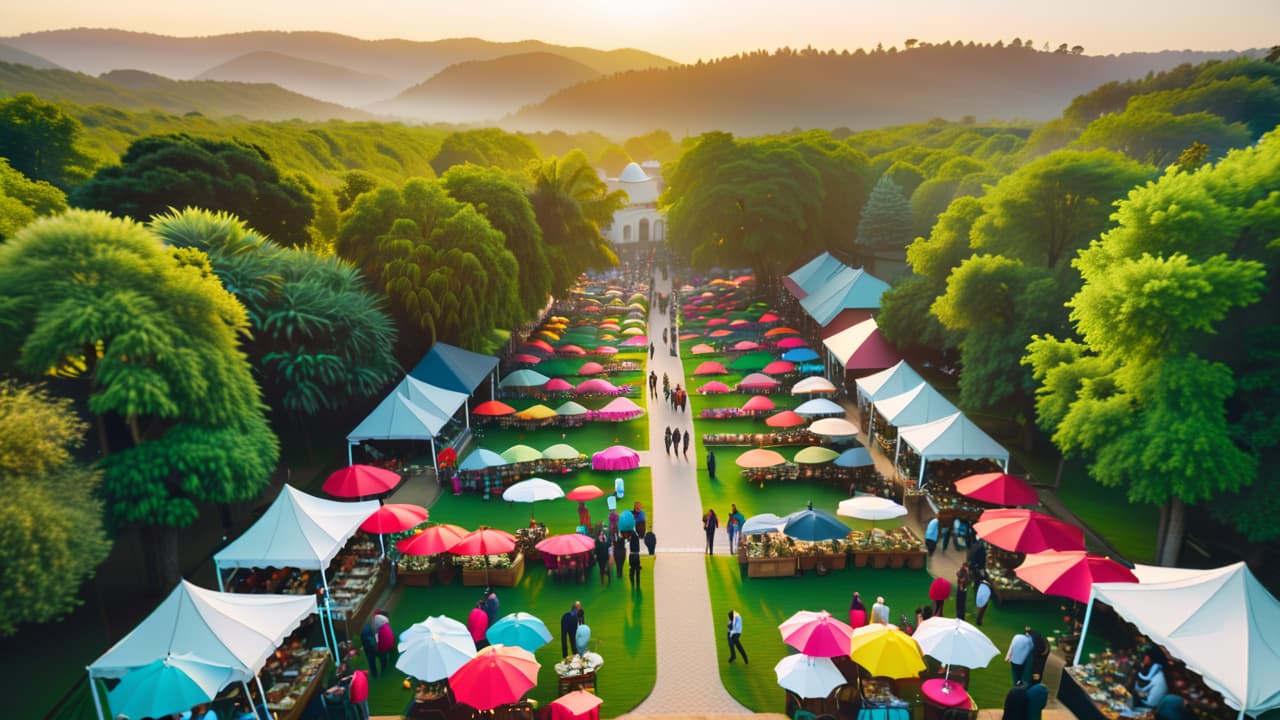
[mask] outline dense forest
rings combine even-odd
[[[1188,503],[1200,505],[1253,541],[1274,540],[1276,382],[1276,247],[1280,167],[1280,65],[1235,59],[1186,65],[1140,79],[1099,85],[1047,122],[934,121],[855,132],[852,124],[748,138],[719,131],[677,141],[664,129],[617,139],[595,132],[519,134],[367,122],[264,122],[60,102],[22,93],[0,101],[0,322],[6,338],[0,361],[8,375],[24,381],[0,386],[0,415],[22,438],[51,427],[44,463],[0,447],[0,472],[22,502],[3,513],[11,549],[33,541],[22,528],[55,521],[85,527],[84,533],[40,546],[39,562],[11,566],[24,577],[53,562],[68,569],[41,604],[7,605],[0,632],[65,613],[108,545],[103,525],[137,525],[154,539],[157,588],[175,578],[178,537],[203,505],[256,497],[278,461],[280,433],[310,441],[315,418],[338,407],[362,407],[437,340],[489,352],[585,271],[618,262],[600,231],[628,199],[601,180],[631,161],[662,160],[671,249],[696,268],[752,265],[766,283],[824,249],[858,265],[897,255],[910,266],[883,300],[883,331],[907,353],[958,364],[961,407],[1005,414],[1020,424],[1029,447],[1048,436],[1061,451],[1086,459],[1097,480],[1126,488],[1133,501],[1160,505],[1169,534],[1161,558],[1175,557]],[[48,491],[75,484],[64,507]],[[94,265],[94,283],[79,282],[84,264]],[[85,443],[99,462],[79,462]]]

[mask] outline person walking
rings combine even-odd
[[[1033,648],[1033,640],[1031,636],[1031,628],[1026,626],[1023,633],[1014,636],[1011,641],[1004,660],[1010,664],[1012,680],[1014,685],[1021,684],[1024,673]]]
[[[963,562],[957,572],[955,588],[956,588],[956,617],[961,620],[965,620],[966,616],[968,591],[971,575],[970,569],[967,562]]]
[[[373,620],[380,616],[375,615],[369,619],[365,624],[360,633],[360,638],[371,675],[376,679],[379,674],[377,668],[378,649],[377,640],[377,629],[374,627]]]
[[[613,545],[613,555],[615,566],[616,574],[619,579],[622,577],[624,565],[626,560],[626,542],[623,536],[620,534],[615,537]]]
[[[651,361],[654,357],[655,349],[655,345],[653,341],[650,341],[649,346],[649,357]]]
[[[878,596],[875,603],[872,607],[871,612],[871,622],[885,625],[889,625],[890,610],[882,596]]]
[[[939,520],[935,515],[926,526],[924,534],[924,539],[929,556],[933,555],[937,546],[939,534]]]
[[[991,599],[992,593],[992,589],[990,584],[984,576],[978,583],[975,590],[975,603],[976,611],[975,623],[978,627],[982,625],[984,616]]]
[[[732,553],[737,553],[737,542],[741,542],[742,534],[742,530],[745,524],[746,517],[737,509],[736,504],[731,504],[730,519],[735,522],[738,540],[730,539],[730,549]]]
[[[629,581],[632,586],[639,584],[640,580],[641,567],[640,550],[640,535],[633,533],[629,541],[629,553],[628,557],[629,573]]]
[[[709,479],[714,480],[716,479],[715,475],[716,469],[716,459],[714,453],[704,445],[706,457],[706,463]]]
[[[669,332],[668,328],[663,327],[663,341],[666,345],[669,341]]]
[[[713,554],[713,546],[715,533],[718,526],[718,519],[714,510],[709,508],[707,512],[703,517],[703,526],[706,537],[706,554]]]
[[[688,453],[692,432],[691,430],[684,432],[683,439],[683,453],[684,459],[688,460]]]
[[[602,530],[598,535],[595,546],[595,558],[599,569],[601,585],[605,585],[611,578],[609,566],[610,552],[609,534]]]
[[[728,623],[727,627],[728,643],[730,655],[728,662],[733,664],[737,654],[741,654],[744,664],[749,664],[748,656],[742,645],[740,640],[743,629],[742,619],[740,614],[733,610],[728,611]]]
[[[679,459],[679,446],[682,434],[679,428],[673,428],[672,433],[673,449],[674,449],[676,458]]]
[[[672,434],[672,428],[668,426],[665,430],[664,437],[664,442],[666,453],[670,458],[673,435]]]
[[[727,516],[725,525],[728,542],[728,549],[730,554],[736,553],[736,543],[739,527],[736,518],[732,512]]]
[[[477,648],[482,648],[488,645],[486,634],[488,626],[488,616],[484,608],[484,600],[482,599],[477,601],[475,606],[470,612],[467,619],[467,626],[470,634]]]
[[[561,625],[560,640],[562,648],[562,657],[568,657],[570,653],[570,648],[575,645],[576,634],[579,624],[585,622],[585,618],[580,601],[576,601],[561,619]]]
[[[490,591],[485,600],[484,608],[489,626],[491,626],[497,622],[499,618],[499,610],[500,602],[495,592]]]

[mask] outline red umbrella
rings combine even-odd
[[[473,414],[479,416],[490,416],[494,417],[510,415],[515,413],[516,411],[513,407],[500,401],[491,400],[480,403],[472,411]]]
[[[784,327],[773,328],[767,331],[764,336],[767,337],[773,337],[779,335],[801,335],[800,331],[793,328],[784,326]]]
[[[380,507],[366,520],[360,525],[360,529],[370,533],[385,534],[405,531],[412,528],[428,519],[429,511],[425,508],[410,504],[385,504]]]
[[[1104,556],[1094,555],[1080,551],[1046,551],[1029,556],[1014,570],[1019,578],[1046,594],[1061,596],[1081,602],[1089,602],[1092,583],[1111,582],[1122,582],[1137,583],[1138,579],[1128,568]]]
[[[974,530],[980,538],[1002,549],[1017,552],[1034,553],[1046,550],[1084,550],[1084,534],[1081,528],[1041,513],[1023,509],[994,509],[985,511],[974,525]]]
[[[1039,500],[1038,493],[1024,480],[1005,473],[987,473],[974,475],[955,481],[955,488],[958,493],[967,497],[992,504],[1008,506],[1035,505]]]
[[[601,497],[606,494],[605,491],[594,485],[589,484],[581,486],[575,488],[566,494],[566,498],[572,501],[583,502],[595,499]]]
[[[776,314],[769,312],[765,312],[758,320],[758,322],[763,324],[776,322],[780,319]]]
[[[403,554],[421,556],[438,554],[446,552],[464,537],[468,533],[465,529],[455,525],[441,524],[425,528],[421,532],[397,542],[396,547]]]
[[[482,649],[448,679],[457,701],[481,711],[490,710],[502,705],[517,702],[537,684],[537,675],[540,666],[533,654],[519,647],[496,645]]]
[[[773,427],[793,427],[806,424],[809,421],[792,410],[785,410],[774,415],[766,419],[766,425]]]
[[[562,696],[551,702],[551,705],[563,708],[572,720],[586,717],[593,710],[601,705],[603,701],[599,696],[584,690],[578,690]]]
[[[322,486],[322,490],[335,497],[352,498],[376,495],[388,492],[396,487],[403,479],[397,472],[366,465],[356,464],[341,469],[330,475]]]
[[[508,553],[515,549],[516,540],[512,534],[496,529],[483,527],[462,538],[448,550],[453,555],[491,555]]]
[[[535,365],[540,363],[542,359],[534,355],[526,353],[518,353],[513,355],[510,359],[511,363],[520,364]]]
[[[576,555],[594,550],[594,540],[585,535],[573,533],[553,536],[544,539],[535,546],[537,550],[549,555]]]
[[[794,363],[783,360],[775,360],[766,365],[762,370],[763,373],[768,375],[785,374],[793,372],[795,368]]]

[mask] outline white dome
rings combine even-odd
[[[650,179],[645,173],[638,163],[631,162],[623,170],[618,179],[620,182],[631,183],[639,183],[648,181]]]

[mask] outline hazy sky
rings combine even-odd
[[[204,35],[261,29],[334,31],[366,38],[397,37],[420,40],[472,36],[501,41],[535,38],[554,43],[602,48],[637,47],[684,61],[728,55],[743,50],[783,47],[849,48],[899,45],[909,37],[931,42],[1031,38],[1037,45],[1082,44],[1090,55],[1133,50],[1190,49],[1212,50],[1272,46],[1280,23],[1280,0],[870,0],[364,0],[360,2],[317,0],[0,0],[0,35],[73,27],[108,27],[176,35]]]

